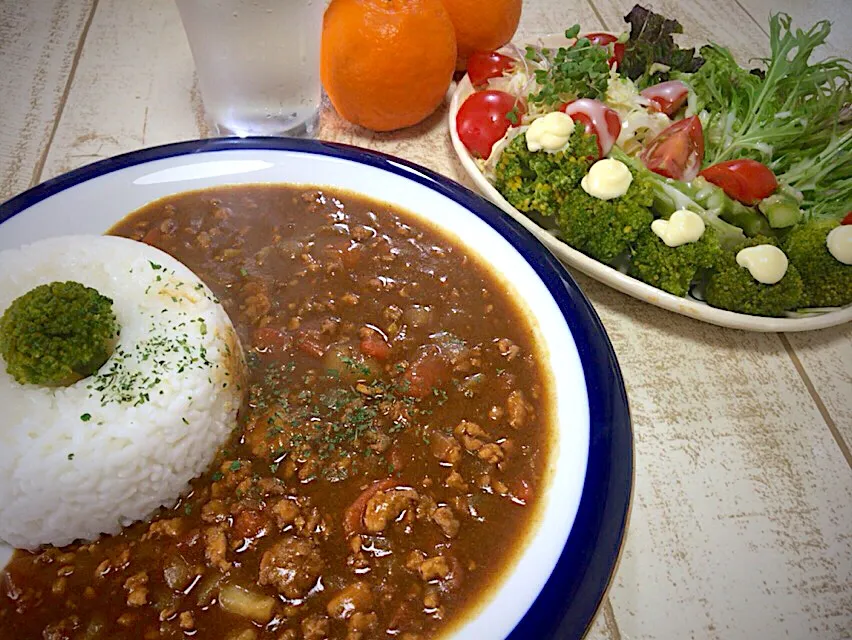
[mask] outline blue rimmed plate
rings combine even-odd
[[[528,231],[487,201],[446,178],[404,160],[348,146],[314,141],[264,138],[247,138],[183,142],[134,152],[92,164],[39,185],[0,206],[0,251],[47,237],[76,233],[101,233],[135,209],[158,198],[185,191],[229,184],[262,183],[292,183],[347,189],[405,209],[437,226],[488,262],[522,302],[536,328],[556,390],[557,437],[548,462],[550,476],[538,520],[511,569],[476,611],[453,631],[457,638],[580,638],[589,627],[615,569],[626,526],[632,488],[633,466],[632,434],[625,388],[612,347],[594,310],[565,269]],[[0,563],[8,558],[9,548],[0,551]]]

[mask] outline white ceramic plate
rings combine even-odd
[[[451,140],[455,151],[463,167],[482,194],[530,231],[564,263],[609,286],[640,300],[682,315],[723,327],[762,332],[791,332],[813,330],[839,325],[852,321],[852,305],[822,314],[796,318],[774,318],[748,315],[715,308],[693,298],[682,298],[668,293],[620,272],[572,248],[538,225],[510,204],[485,177],[468,151],[459,139],[456,124],[456,115],[462,103],[474,91],[467,74],[459,83],[452,97],[448,115]],[[555,47],[563,45],[568,41],[562,35],[554,34],[540,38],[536,43],[542,46]]]
[[[350,147],[312,141],[251,138],[195,141],[144,150],[99,162],[47,182],[0,205],[0,251],[47,237],[75,233],[102,233],[132,211],[156,199],[180,192],[227,184],[256,183],[316,184],[351,190],[400,206],[444,229],[470,250],[482,256],[523,300],[536,326],[556,388],[556,446],[548,462],[551,477],[539,519],[515,565],[481,607],[457,632],[456,638],[579,638],[589,626],[614,570],[625,528],[632,483],[632,436],[624,386],[612,348],[594,311],[563,267],[520,227],[486,201],[449,180],[408,162]],[[9,558],[9,548],[0,549],[0,566]]]

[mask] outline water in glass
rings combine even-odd
[[[311,136],[315,130],[321,95],[319,72],[319,51],[322,16],[327,0],[176,0],[193,55],[207,119],[218,135],[274,135]]]

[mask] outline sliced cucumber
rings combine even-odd
[[[802,212],[798,205],[798,201],[794,198],[784,193],[776,193],[764,199],[758,204],[758,208],[766,217],[771,227],[775,229],[787,228],[796,225],[802,219]]]

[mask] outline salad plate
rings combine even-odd
[[[623,271],[603,263],[570,246],[558,237],[556,232],[546,228],[517,209],[501,194],[483,170],[483,161],[475,158],[460,139],[457,123],[458,112],[465,100],[476,91],[467,74],[458,83],[450,102],[448,121],[453,148],[466,172],[481,193],[508,215],[525,227],[565,264],[576,269],[602,283],[642,301],[693,319],[728,328],[760,332],[791,332],[816,330],[839,325],[852,321],[852,305],[824,311],[790,313],[787,317],[770,317],[744,314],[710,306],[702,300],[689,294],[684,297],[674,295],[631,276]],[[550,34],[519,46],[510,45],[500,51],[516,57],[522,55],[526,45],[556,49],[572,42],[562,34]]]

